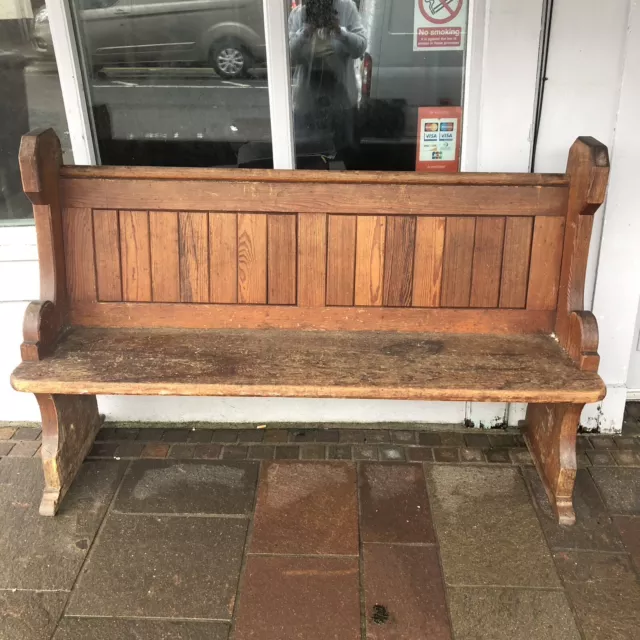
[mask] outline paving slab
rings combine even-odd
[[[517,469],[508,467],[429,465],[426,470],[431,503],[432,515],[438,536],[446,582],[450,585],[481,586],[560,587],[553,562],[524,482]]]
[[[204,460],[140,460],[132,463],[125,477],[114,506],[115,511],[124,512],[155,513],[249,514],[253,508],[254,496],[258,472],[258,464],[247,462],[223,462]]]
[[[361,538],[365,542],[435,543],[435,539],[422,464],[410,464],[361,463],[359,467],[360,523]]]
[[[0,571],[0,588],[46,590],[66,590],[71,588],[126,467],[127,462],[107,461],[88,461],[83,464],[57,515],[53,518],[40,516],[38,510],[42,495],[43,482],[41,461],[34,459],[2,458],[0,462]]]
[[[102,618],[87,618],[65,617],[60,623],[52,640],[188,640],[227,640],[229,631],[229,625],[224,623],[199,621],[184,621]]]
[[[448,590],[449,603],[452,623],[456,640],[580,640],[580,636],[565,595],[562,591],[497,588],[486,589],[455,587]]]
[[[0,590],[0,640],[41,640],[50,638],[62,613],[68,596],[66,592],[44,591],[46,592]]]
[[[233,610],[248,520],[241,518],[154,516],[110,513],[72,594],[66,614],[78,616],[191,618],[230,620]]]
[[[554,556],[560,574],[565,584],[565,590],[572,604],[584,636],[585,640],[636,640],[640,635],[640,584],[627,555],[619,554],[609,554],[584,551],[571,552],[556,552]]]
[[[630,515],[640,515],[640,473],[634,468],[600,468],[592,467],[591,473],[603,497],[606,506],[611,514]]]
[[[640,517],[624,516],[615,516],[614,519],[615,524],[625,547],[626,551],[630,554],[638,572],[640,572]]]
[[[338,462],[303,463],[299,462],[268,462],[263,465],[260,477],[251,546],[251,552],[259,553],[358,555],[358,518],[356,472],[354,463]]]
[[[610,551],[624,551],[622,542],[588,470],[580,468],[577,472],[573,503],[576,514],[576,523],[572,526],[559,525],[549,502],[544,488],[535,469],[524,469],[524,476],[533,494],[541,524],[549,546],[553,549],[576,549]]]
[[[364,561],[364,579],[367,640],[415,640],[421,638],[432,640],[450,640],[452,636],[447,611],[443,579],[441,572],[437,549],[433,547],[407,545],[365,544],[363,553]]]
[[[247,561],[233,638],[237,640],[360,640],[360,630],[359,567],[357,558],[258,556],[249,555]]]

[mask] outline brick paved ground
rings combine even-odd
[[[622,436],[581,436],[575,504],[578,522],[572,529],[557,526],[518,432],[462,430],[338,429],[326,424],[313,429],[266,429],[104,428],[56,519],[37,515],[42,483],[38,454],[40,430],[0,426],[0,639],[283,640],[557,639],[639,639],[640,620],[640,431],[633,413]]]

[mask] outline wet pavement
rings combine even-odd
[[[377,428],[372,430],[321,425],[310,428],[225,429],[107,426],[103,430],[55,519],[37,515],[42,488],[38,428],[0,427],[0,640],[158,639],[163,640],[472,640],[640,639],[640,436],[635,417],[621,436],[580,436],[575,527],[558,527],[519,433],[498,431]]]

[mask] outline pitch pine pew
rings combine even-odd
[[[90,447],[100,423],[96,394],[203,396],[266,396],[528,402],[525,439],[560,523],[574,523],[572,495],[576,471],[575,440],[583,405],[603,399],[606,387],[598,376],[598,335],[595,317],[583,308],[583,290],[593,215],[604,199],[608,176],[608,149],[592,138],[580,138],[571,147],[566,174],[473,174],[439,175],[62,166],[59,142],[51,129],[24,136],[19,157],[24,189],[33,204],[41,272],[41,299],[30,304],[25,314],[22,362],[11,377],[14,389],[35,394],[42,413],[45,487],[40,513],[54,515]]]

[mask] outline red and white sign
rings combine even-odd
[[[459,168],[461,141],[461,129],[462,111],[461,107],[420,107],[418,115],[418,131],[416,161],[416,172],[433,172],[454,173],[459,172]]]
[[[415,4],[414,11],[414,51],[431,51],[464,50],[467,20],[467,0],[414,0]]]

